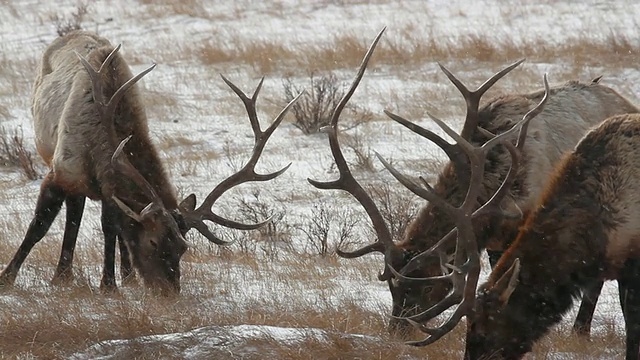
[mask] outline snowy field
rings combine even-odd
[[[486,96],[540,89],[545,71],[553,83],[604,76],[603,81],[639,105],[640,85],[637,66],[639,4],[634,1],[515,1],[409,0],[233,1],[179,0],[91,1],[81,25],[119,44],[135,73],[155,61],[159,66],[141,81],[152,133],[180,195],[196,193],[201,200],[217,183],[240,168],[249,156],[253,136],[242,104],[218,76],[223,74],[249,94],[264,75],[266,79],[257,105],[264,129],[286,103],[282,84],[286,78],[302,88],[308,86],[310,72],[317,76],[333,72],[343,84],[349,83],[368,44],[384,25],[388,29],[351,103],[371,119],[344,132],[354,146],[344,147],[357,179],[364,184],[385,189],[393,196],[392,204],[421,204],[408,191],[397,185],[372,155],[375,150],[410,175],[433,174],[445,157],[434,146],[386,118],[381,110],[388,109],[433,129],[425,114],[428,109],[458,128],[465,112],[463,100],[435,64],[439,60],[473,88],[506,65],[526,56],[529,60],[499,82]],[[96,358],[306,358],[303,352],[329,341],[333,350],[315,358],[409,359],[414,358],[460,358],[465,331],[454,332],[440,350],[408,348],[385,335],[385,326],[392,302],[386,284],[376,280],[382,257],[369,255],[355,261],[317,255],[308,220],[322,209],[334,213],[329,222],[331,249],[343,226],[356,222],[346,241],[354,247],[373,238],[368,219],[355,200],[339,192],[314,190],[305,179],[330,180],[337,177],[325,134],[304,135],[288,117],[269,142],[257,169],[265,173],[293,163],[287,173],[267,184],[246,184],[224,196],[214,209],[230,218],[251,222],[276,213],[276,223],[269,231],[243,233],[215,228],[217,234],[237,242],[223,251],[197,234],[189,234],[191,249],[183,259],[182,292],[179,300],[154,299],[140,287],[123,287],[117,296],[99,294],[102,258],[99,204],[88,201],[76,252],[74,287],[57,287],[49,284],[58,258],[64,217],[62,213],[43,241],[37,245],[20,272],[14,289],[0,291],[0,326],[10,330],[0,330],[0,357],[12,358]],[[0,124],[10,133],[21,128],[27,149],[35,153],[30,110],[30,91],[38,60],[46,46],[57,36],[53,16],[68,18],[79,7],[76,1],[0,0]],[[540,346],[530,359],[610,359],[623,357],[624,322],[619,309],[617,286],[606,283],[593,321],[593,343],[582,343],[568,335],[576,312],[570,313],[557,331],[556,338]],[[40,181],[29,181],[15,167],[0,168],[0,267],[8,262],[22,240],[36,202]],[[572,49],[581,42],[594,48],[592,55],[566,53],[555,57],[557,49]],[[478,56],[474,51],[487,51],[486,43],[506,47],[504,59],[497,55]],[[291,351],[263,351],[262,345],[275,342]],[[444,49],[483,41],[469,52]],[[373,170],[362,164],[357,151],[371,159]],[[42,176],[46,170],[38,158],[37,169]],[[606,52],[607,46],[629,52]]]

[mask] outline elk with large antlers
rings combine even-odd
[[[531,126],[520,149],[521,164],[511,187],[506,189],[498,211],[489,212],[475,220],[473,226],[477,239],[478,251],[488,247],[493,250],[490,257],[493,266],[506,244],[517,232],[523,214],[530,210],[534,199],[540,193],[546,177],[565,151],[573,147],[588,129],[611,115],[638,112],[637,108],[611,88],[599,84],[599,78],[588,84],[573,81],[551,88],[548,103]],[[388,282],[393,302],[389,330],[395,334],[406,335],[411,326],[403,317],[422,321],[443,305],[438,305],[453,288],[449,281],[428,282],[410,281],[406,277],[421,278],[439,276],[442,272],[441,260],[420,254],[433,247],[456,226],[454,220],[437,202],[429,201],[410,224],[400,242],[394,242],[384,221],[375,205],[362,190],[355,186],[349,176],[343,175],[346,179],[338,183],[326,184],[320,188],[347,189],[361,203],[372,220],[378,241],[351,252],[337,250],[340,257],[353,258],[375,252],[384,254],[386,267],[378,279]],[[500,79],[520,64],[521,60],[498,72],[476,90],[472,92],[441,64],[441,69],[464,96],[467,106],[467,114],[460,137],[474,146],[480,146],[494,136],[512,127],[543,98],[544,90],[522,95],[507,95],[494,98],[480,108],[481,96]],[[451,160],[443,169],[433,187],[435,193],[454,206],[462,204],[467,194],[471,176],[469,160],[458,144],[453,145],[432,135],[424,135],[442,148]],[[510,152],[506,146],[495,146],[488,153],[483,177],[477,200],[473,205],[477,209],[496,193],[511,166]],[[593,290],[585,295],[580,315],[576,320],[576,329],[588,331],[601,283],[596,283]],[[455,243],[445,242],[441,255],[448,260],[455,253]],[[413,130],[417,128],[394,114],[387,112],[388,116]],[[512,132],[506,140],[516,143],[517,135]],[[388,265],[398,270],[402,277],[394,276]],[[362,76],[367,62],[363,62],[358,76]],[[373,52],[377,39],[368,51]]]
[[[640,144],[640,114],[628,114],[611,117],[587,134],[569,154],[557,165],[512,244],[500,259],[486,283],[481,286],[468,328],[466,359],[518,359],[531,349],[532,344],[545,334],[570,308],[576,295],[595,280],[617,279],[621,304],[626,325],[626,360],[640,359],[640,227],[638,221],[640,214],[640,161],[637,155]]]
[[[268,140],[296,98],[292,100],[265,131],[260,130],[255,105],[262,81],[251,99],[224,77],[222,78],[242,100],[246,108],[254,135],[255,144],[251,158],[242,169],[217,185],[197,209],[195,194],[191,194],[179,203],[172,185],[149,135],[146,115],[135,83],[153,69],[155,64],[134,77],[119,51],[120,45],[114,48],[106,39],[85,31],[75,31],[55,40],[45,51],[34,88],[32,100],[37,150],[50,169],[43,182],[33,218],[22,243],[11,261],[0,275],[0,285],[9,285],[13,283],[22,264],[35,244],[45,235],[64,202],[68,207],[61,260],[56,275],[69,271],[86,198],[102,201],[102,224],[105,240],[105,263],[101,285],[102,289],[115,289],[114,262],[116,237],[120,236],[129,251],[134,266],[148,286],[171,294],[180,291],[180,258],[188,247],[183,235],[193,227],[209,240],[217,244],[227,244],[212,233],[203,220],[208,220],[227,227],[244,230],[255,229],[267,223],[245,224],[223,218],[212,211],[211,207],[224,192],[237,185],[250,181],[268,181],[283,173],[288,166],[277,172],[263,175],[255,173],[254,168]]]

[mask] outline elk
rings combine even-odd
[[[12,285],[22,264],[35,244],[44,237],[64,202],[66,206],[66,220],[62,253],[56,275],[64,274],[70,268],[86,197],[102,203],[101,223],[105,241],[105,258],[101,289],[115,289],[114,261],[116,237],[123,242],[134,266],[147,286],[167,294],[180,292],[180,259],[189,246],[183,236],[193,227],[210,241],[220,245],[228,243],[211,232],[204,219],[233,229],[250,230],[264,225],[270,220],[255,224],[245,224],[222,217],[211,210],[219,197],[231,188],[249,181],[268,181],[282,174],[289,166],[271,174],[256,174],[255,166],[267,142],[296,98],[288,104],[265,131],[261,130],[255,107],[262,80],[251,98],[223,76],[225,83],[240,97],[246,109],[254,135],[254,151],[245,167],[216,185],[196,209],[196,194],[190,194],[180,203],[149,134],[147,119],[136,82],[153,69],[155,64],[133,77],[129,67],[119,52],[120,46],[113,47],[108,40],[90,32],[73,31],[53,41],[44,52],[32,94],[32,108],[38,153],[50,169],[42,183],[33,219],[19,248],[0,276],[0,285]]]
[[[640,114],[626,114],[610,117],[592,130],[558,163],[516,237],[500,259],[486,283],[480,287],[468,329],[465,358],[478,359],[492,357],[510,359],[518,359],[531,350],[532,344],[545,334],[551,326],[559,321],[583,288],[595,280],[614,279],[618,281],[620,300],[626,325],[626,360],[640,359],[640,228],[637,221],[640,211],[640,160],[636,155],[640,142]]]
[[[473,229],[477,235],[478,252],[487,247],[493,264],[498,259],[507,242],[514,237],[523,219],[522,214],[530,210],[554,164],[560,160],[563,152],[572,148],[589,129],[608,117],[618,114],[638,112],[637,108],[614,90],[599,83],[597,78],[590,83],[571,81],[551,88],[549,102],[531,126],[521,148],[522,164],[511,187],[500,204],[500,208],[507,211],[494,211],[476,219]],[[365,199],[364,190],[348,190],[362,204],[374,225],[377,241],[354,251],[337,250],[337,255],[346,258],[354,258],[376,252],[384,254],[385,269],[379,276],[380,281],[387,281],[392,297],[392,316],[389,322],[389,332],[405,337],[411,328],[405,317],[415,321],[424,321],[437,305],[451,290],[453,284],[443,281],[426,283],[406,279],[432,277],[441,275],[441,262],[436,257],[419,255],[437,244],[455,225],[453,219],[436,204],[429,201],[411,222],[399,242],[394,242],[373,201]],[[466,103],[466,118],[460,135],[462,139],[477,146],[512,127],[542,99],[545,90],[524,94],[498,96],[480,107],[480,99],[495,83],[522,63],[523,59],[496,73],[476,90],[472,91],[445,67],[439,64],[441,70],[462,94]],[[451,158],[438,176],[434,191],[455,206],[460,205],[466,196],[470,177],[469,161],[459,147],[428,135],[427,137],[441,147]],[[511,164],[509,151],[503,144],[495,147],[488,153],[483,181],[476,206],[485,203],[497,191]],[[580,315],[576,320],[576,331],[588,334],[591,318],[602,283],[595,283],[592,290],[585,293]],[[416,127],[395,114],[385,111],[388,116],[412,130]],[[454,244],[447,242],[443,257],[452,258],[455,248]],[[342,187],[353,187],[353,180],[346,181]],[[511,134],[510,141],[514,142],[518,134]],[[396,276],[390,268],[397,269],[401,276]]]

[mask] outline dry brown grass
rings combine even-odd
[[[280,256],[278,262],[266,261],[263,255],[232,251],[220,256],[215,248],[205,246],[200,239],[193,240],[194,246],[184,258],[183,291],[179,297],[171,299],[153,297],[139,287],[121,288],[121,293],[113,296],[101,295],[96,288],[99,277],[96,271],[101,260],[96,241],[89,252],[79,250],[75,281],[72,286],[56,287],[45,285],[52,275],[59,248],[59,241],[50,238],[35,248],[20,276],[18,286],[0,291],[0,320],[4,328],[0,333],[0,358],[28,358],[61,359],[101,341],[113,339],[128,339],[146,335],[188,331],[201,326],[249,324],[301,328],[317,328],[339,333],[362,334],[379,337],[383,340],[374,346],[363,348],[336,335],[323,343],[310,336],[300,344],[292,345],[268,338],[249,341],[249,345],[269,348],[277,359],[401,359],[409,357],[443,359],[458,358],[464,347],[464,325],[459,326],[450,334],[427,348],[409,348],[386,334],[387,304],[364,308],[360,302],[346,295],[338,284],[360,287],[362,283],[375,283],[379,262],[368,259],[350,260],[299,254],[292,256]],[[605,349],[622,349],[622,340],[614,323],[588,342],[570,335],[566,329],[555,330],[536,347],[531,359],[545,359],[553,352],[564,351],[585,355],[611,354]],[[140,346],[133,344],[121,355],[128,358],[150,359],[154,356],[171,356],[171,349]],[[3,249],[1,253],[12,253],[15,249]]]
[[[453,38],[446,38],[420,35],[408,28],[394,34],[390,33],[385,36],[376,50],[374,57],[373,66],[389,65],[405,68],[420,66],[427,62],[454,60],[458,61],[463,60],[503,64],[506,59],[517,59],[525,57],[531,62],[547,62],[554,63],[563,62],[572,67],[596,66],[619,67],[632,65],[640,52],[640,45],[623,35],[612,33],[604,39],[594,39],[581,35],[564,43],[554,44],[541,39],[531,41],[517,42],[510,38],[489,39],[481,35],[474,34]],[[309,72],[326,71],[357,66],[370,40],[352,33],[344,33],[335,36],[330,42],[299,45],[292,47],[283,42],[247,40],[234,35],[229,38],[213,37],[206,43],[191,50],[191,53],[206,65],[226,63],[247,64],[259,73],[266,74],[277,71],[291,74],[293,68]]]
[[[139,3],[145,6],[145,14],[150,17],[165,17],[175,15],[180,15],[192,17],[200,17],[207,18],[209,17],[208,13],[203,5],[201,0],[182,0],[178,1],[174,0],[140,0]]]

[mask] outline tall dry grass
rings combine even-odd
[[[555,44],[543,39],[519,41],[506,37],[490,39],[477,34],[446,38],[424,35],[408,30],[388,34],[377,47],[374,62],[376,66],[388,65],[404,68],[420,66],[426,62],[459,60],[493,63],[504,63],[506,59],[519,59],[525,57],[531,62],[557,63],[562,62],[568,66],[577,67],[591,66],[622,67],[634,63],[640,51],[640,44],[624,35],[611,32],[605,39],[594,39],[581,34],[566,42]],[[303,44],[292,46],[287,44],[286,39],[281,42],[247,40],[235,35],[229,38],[213,37],[207,42],[189,50],[204,65],[222,64],[226,63],[247,64],[259,73],[290,72],[294,69],[300,69],[308,72],[329,71],[347,67],[356,67],[361,60],[362,53],[368,45],[368,40],[358,35],[346,32],[335,36],[328,42]]]

